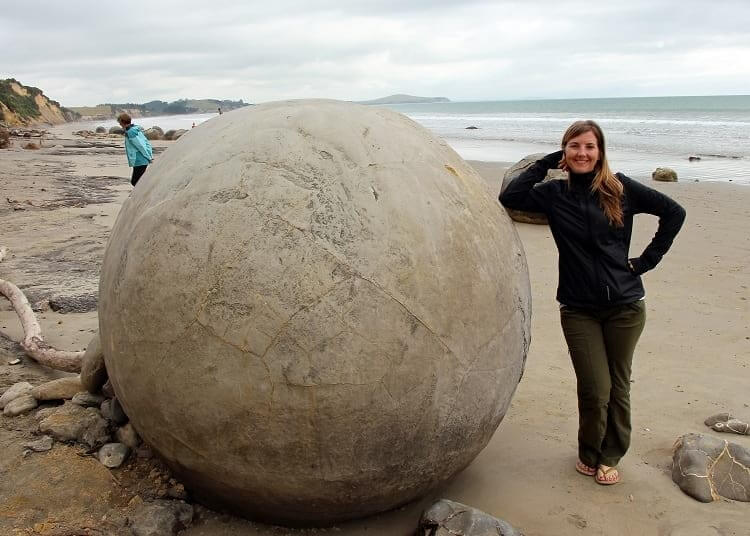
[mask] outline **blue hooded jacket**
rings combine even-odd
[[[142,166],[150,164],[153,158],[151,145],[140,126],[134,124],[125,130],[125,148],[129,167]]]

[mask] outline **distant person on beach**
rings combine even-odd
[[[141,127],[132,123],[131,117],[126,113],[121,113],[116,119],[125,132],[125,148],[129,166],[133,168],[131,183],[134,187],[145,172],[147,167],[153,160],[152,146],[146,137]]]
[[[635,347],[645,324],[646,310],[641,275],[656,266],[670,247],[685,218],[685,210],[669,197],[619,173],[613,174],[607,162],[604,136],[600,127],[593,121],[578,121],[569,126],[562,139],[562,150],[545,156],[515,178],[500,195],[500,201],[506,208],[545,213],[558,250],[558,281],[557,298],[560,304],[561,324],[577,379],[579,418],[577,471],[604,485],[617,483],[621,478],[616,466],[629,448],[631,431],[630,396],[631,365]],[[659,217],[657,233],[639,257],[628,258],[634,214],[651,214]],[[549,169],[559,168],[569,173],[569,179],[543,182]]]
[[[218,114],[221,115],[222,115],[222,111],[220,107],[218,107]]]

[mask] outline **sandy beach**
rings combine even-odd
[[[671,448],[677,437],[690,432],[716,434],[702,423],[709,416],[723,411],[750,420],[750,272],[747,265],[750,254],[750,187],[720,182],[648,183],[674,198],[687,209],[687,220],[672,249],[654,272],[644,275],[648,320],[634,359],[632,392],[633,434],[631,449],[620,465],[623,483],[606,488],[575,472],[577,417],[575,379],[562,335],[556,301],[557,253],[548,227],[515,224],[527,254],[533,294],[532,341],[525,372],[506,417],[487,447],[467,469],[441,490],[396,511],[326,529],[295,530],[271,527],[201,509],[193,526],[180,533],[189,536],[319,534],[408,536],[413,533],[422,510],[433,500],[442,497],[465,503],[508,521],[527,536],[560,535],[590,535],[737,536],[750,534],[750,505],[726,500],[703,505],[683,493],[671,480]],[[0,150],[0,246],[9,247],[10,254],[0,265],[0,277],[23,288],[32,304],[62,297],[61,303],[82,303],[83,312],[43,309],[37,313],[46,341],[57,349],[82,350],[98,326],[95,305],[100,265],[109,232],[132,187],[121,140],[109,138],[82,139],[71,134],[76,124],[54,127],[39,151],[23,150],[18,139],[9,150]],[[0,534],[88,534],[99,534],[107,519],[117,519],[136,495],[144,500],[158,495],[161,484],[147,477],[159,462],[140,459],[111,472],[90,456],[81,456],[78,447],[57,443],[51,452],[23,456],[23,442],[34,438],[38,421],[34,413],[0,420]],[[22,355],[20,323],[7,301],[0,299],[0,393],[19,380],[36,384],[64,374],[41,367]],[[631,254],[639,254],[656,230],[656,218],[640,215],[636,220]],[[506,163],[470,162],[487,182],[490,195],[497,196]],[[750,436],[715,434],[749,448]],[[178,142],[154,142],[157,153]],[[19,365],[7,364],[20,357]]]

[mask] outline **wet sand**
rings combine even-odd
[[[702,504],[683,494],[670,479],[671,448],[676,438],[688,432],[714,433],[702,424],[707,416],[723,411],[750,418],[748,383],[750,359],[750,233],[750,187],[722,183],[649,183],[674,198],[687,209],[687,221],[673,248],[656,270],[645,275],[648,321],[635,356],[632,387],[633,435],[631,450],[621,464],[623,483],[606,488],[575,472],[577,414],[574,377],[561,332],[555,295],[557,255],[548,227],[516,224],[527,255],[533,291],[532,340],[526,371],[506,417],[484,452],[445,488],[399,510],[329,529],[297,530],[275,528],[201,510],[200,521],[180,534],[195,536],[297,534],[412,535],[422,509],[439,496],[469,504],[508,521],[529,536],[572,534],[747,535],[750,531],[750,505],[730,501]],[[33,304],[52,298],[96,297],[99,267],[107,238],[118,211],[131,188],[122,142],[111,138],[96,143],[69,135],[75,125],[53,128],[58,139],[46,139],[38,152],[20,149],[0,150],[0,244],[8,247],[12,255],[0,264],[0,276],[22,287]],[[33,436],[36,422],[32,415],[0,421],[0,534],[46,522],[95,528],[103,516],[122,508],[136,493],[147,499],[153,490],[133,484],[137,470],[106,471],[92,458],[80,458],[73,447],[56,444],[52,452],[23,458],[21,442]],[[6,300],[0,300],[0,391],[22,379],[36,384],[61,373],[47,371],[25,358],[19,366],[6,363],[20,354],[21,327]],[[63,313],[50,310],[38,312],[45,339],[56,348],[82,350],[97,327],[96,310]],[[636,218],[632,253],[639,253],[656,230],[656,219],[648,215]],[[472,162],[496,196],[505,164]],[[750,436],[720,435],[750,448]],[[97,492],[98,500],[87,499],[83,489]],[[168,147],[170,142],[156,142],[156,147]]]

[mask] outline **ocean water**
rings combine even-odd
[[[514,162],[529,154],[540,152],[548,153],[559,149],[562,134],[569,124],[580,119],[593,119],[600,124],[605,133],[608,159],[612,168],[638,180],[649,180],[655,167],[670,167],[676,170],[680,181],[728,181],[750,185],[750,95],[724,96],[582,99],[470,102],[392,105],[388,107],[410,117],[444,139],[465,159]],[[698,156],[700,160],[689,161],[689,156]]]
[[[569,124],[578,119],[593,119],[601,125],[605,133],[608,159],[613,170],[622,172],[634,179],[648,181],[655,167],[669,167],[676,170],[680,181],[727,181],[750,185],[750,95],[721,96],[623,98],[501,101],[387,105],[391,109],[406,115],[444,139],[465,159],[489,161],[515,162],[532,153],[546,153],[558,150],[562,134]],[[156,124],[163,129],[190,128],[218,114],[200,114],[139,118],[134,121],[146,128]],[[700,160],[689,161],[689,156],[698,156]],[[115,126],[114,120],[105,126]]]

